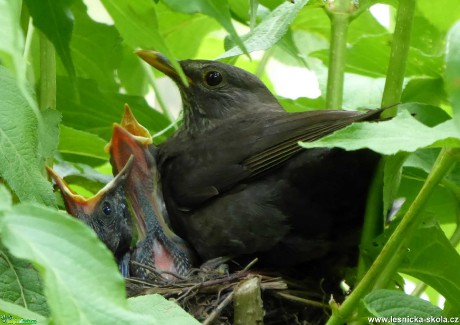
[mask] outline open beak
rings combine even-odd
[[[134,52],[143,60],[156,69],[162,72],[179,84],[183,84],[182,80],[176,70],[171,64],[169,60],[163,55],[159,52],[147,50],[138,50]],[[188,83],[191,83],[191,79],[188,77],[186,77]]]
[[[145,258],[149,263],[153,261],[154,266],[161,270],[178,270],[177,264],[185,263],[191,264],[189,260],[193,257],[185,242],[170,229],[165,219],[167,218],[155,156],[156,149],[147,130],[137,122],[128,106],[125,106],[125,112],[121,124],[115,124],[111,141],[108,149],[110,153],[112,166],[115,171],[119,169],[132,154],[134,158],[134,165],[130,176],[125,185],[125,190],[135,216],[139,234],[138,249],[137,256],[142,256],[141,261]],[[179,263],[173,258],[180,255],[182,259]],[[153,243],[152,247],[146,247],[146,242]]]
[[[110,192],[119,187],[123,187],[131,171],[133,164],[133,158],[128,157],[121,169],[119,174],[92,197],[86,198],[73,191],[68,185],[54,170],[47,166],[47,170],[49,174],[53,179],[60,190],[63,197],[67,212],[71,215],[79,219],[86,221],[94,214],[94,210],[100,201]]]

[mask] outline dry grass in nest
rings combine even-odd
[[[151,276],[149,280],[142,280],[135,278],[128,278],[126,284],[129,296],[135,296],[149,294],[160,294],[166,298],[174,301],[203,324],[232,324],[234,315],[231,303],[234,299],[235,290],[243,283],[249,279],[258,278],[259,285],[262,295],[264,311],[261,312],[265,315],[263,319],[265,324],[322,324],[330,313],[329,295],[319,290],[311,290],[311,286],[307,285],[303,282],[287,280],[280,276],[263,274],[258,272],[250,271],[250,269],[256,261],[253,261],[243,269],[234,273],[228,274],[222,266],[211,270],[193,269],[186,278],[175,275],[178,279],[173,281],[165,279],[163,275],[168,272],[160,273],[151,267],[143,265],[137,265],[148,270]]]

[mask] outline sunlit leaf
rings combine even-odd
[[[176,11],[191,14],[197,13],[199,12],[214,18],[223,26],[230,35],[234,43],[236,43],[241,53],[247,53],[246,46],[239,37],[231,21],[231,18],[228,0],[189,0],[185,2],[180,0],[164,0],[162,1]]]
[[[265,50],[271,47],[283,37],[289,28],[289,24],[293,21],[296,16],[309,0],[299,0],[294,3],[286,2],[279,6],[264,19],[250,34],[245,37],[244,43],[248,51],[251,52],[261,50]],[[243,53],[240,47],[235,46],[217,58],[222,59],[243,54]]]
[[[348,150],[355,150],[364,148],[368,148],[382,154],[390,155],[401,151],[412,152],[418,149],[430,146],[440,147],[443,146],[451,146],[460,147],[460,140],[452,119],[432,128],[426,126],[419,122],[406,111],[403,112],[391,120],[377,123],[367,122],[356,123],[331,135],[316,141],[309,143],[304,142],[300,145],[306,148],[321,147],[339,147]]]

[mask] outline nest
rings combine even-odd
[[[127,278],[126,284],[129,297],[148,294],[160,294],[166,298],[174,301],[203,324],[244,324],[248,323],[269,324],[324,324],[331,312],[330,303],[344,299],[343,294],[337,292],[333,295],[324,291],[322,280],[304,279],[300,280],[286,277],[281,274],[253,271],[255,260],[245,267],[232,273],[228,273],[228,266],[223,264],[216,268],[210,269],[203,268],[191,270],[189,274],[185,277],[165,272],[160,273],[151,267],[133,262],[149,271],[150,276],[148,280],[143,280],[135,278]],[[252,322],[240,317],[252,317]],[[250,291],[249,298],[244,294]],[[175,280],[167,280],[165,276],[171,278]]]

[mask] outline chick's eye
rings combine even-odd
[[[109,215],[111,214],[112,210],[111,206],[108,202],[104,202],[103,207],[102,205],[102,210],[104,214],[108,216]]]
[[[219,85],[222,81],[223,79],[222,75],[219,72],[215,71],[209,71],[205,76],[205,81],[207,85],[211,86],[215,86]]]

